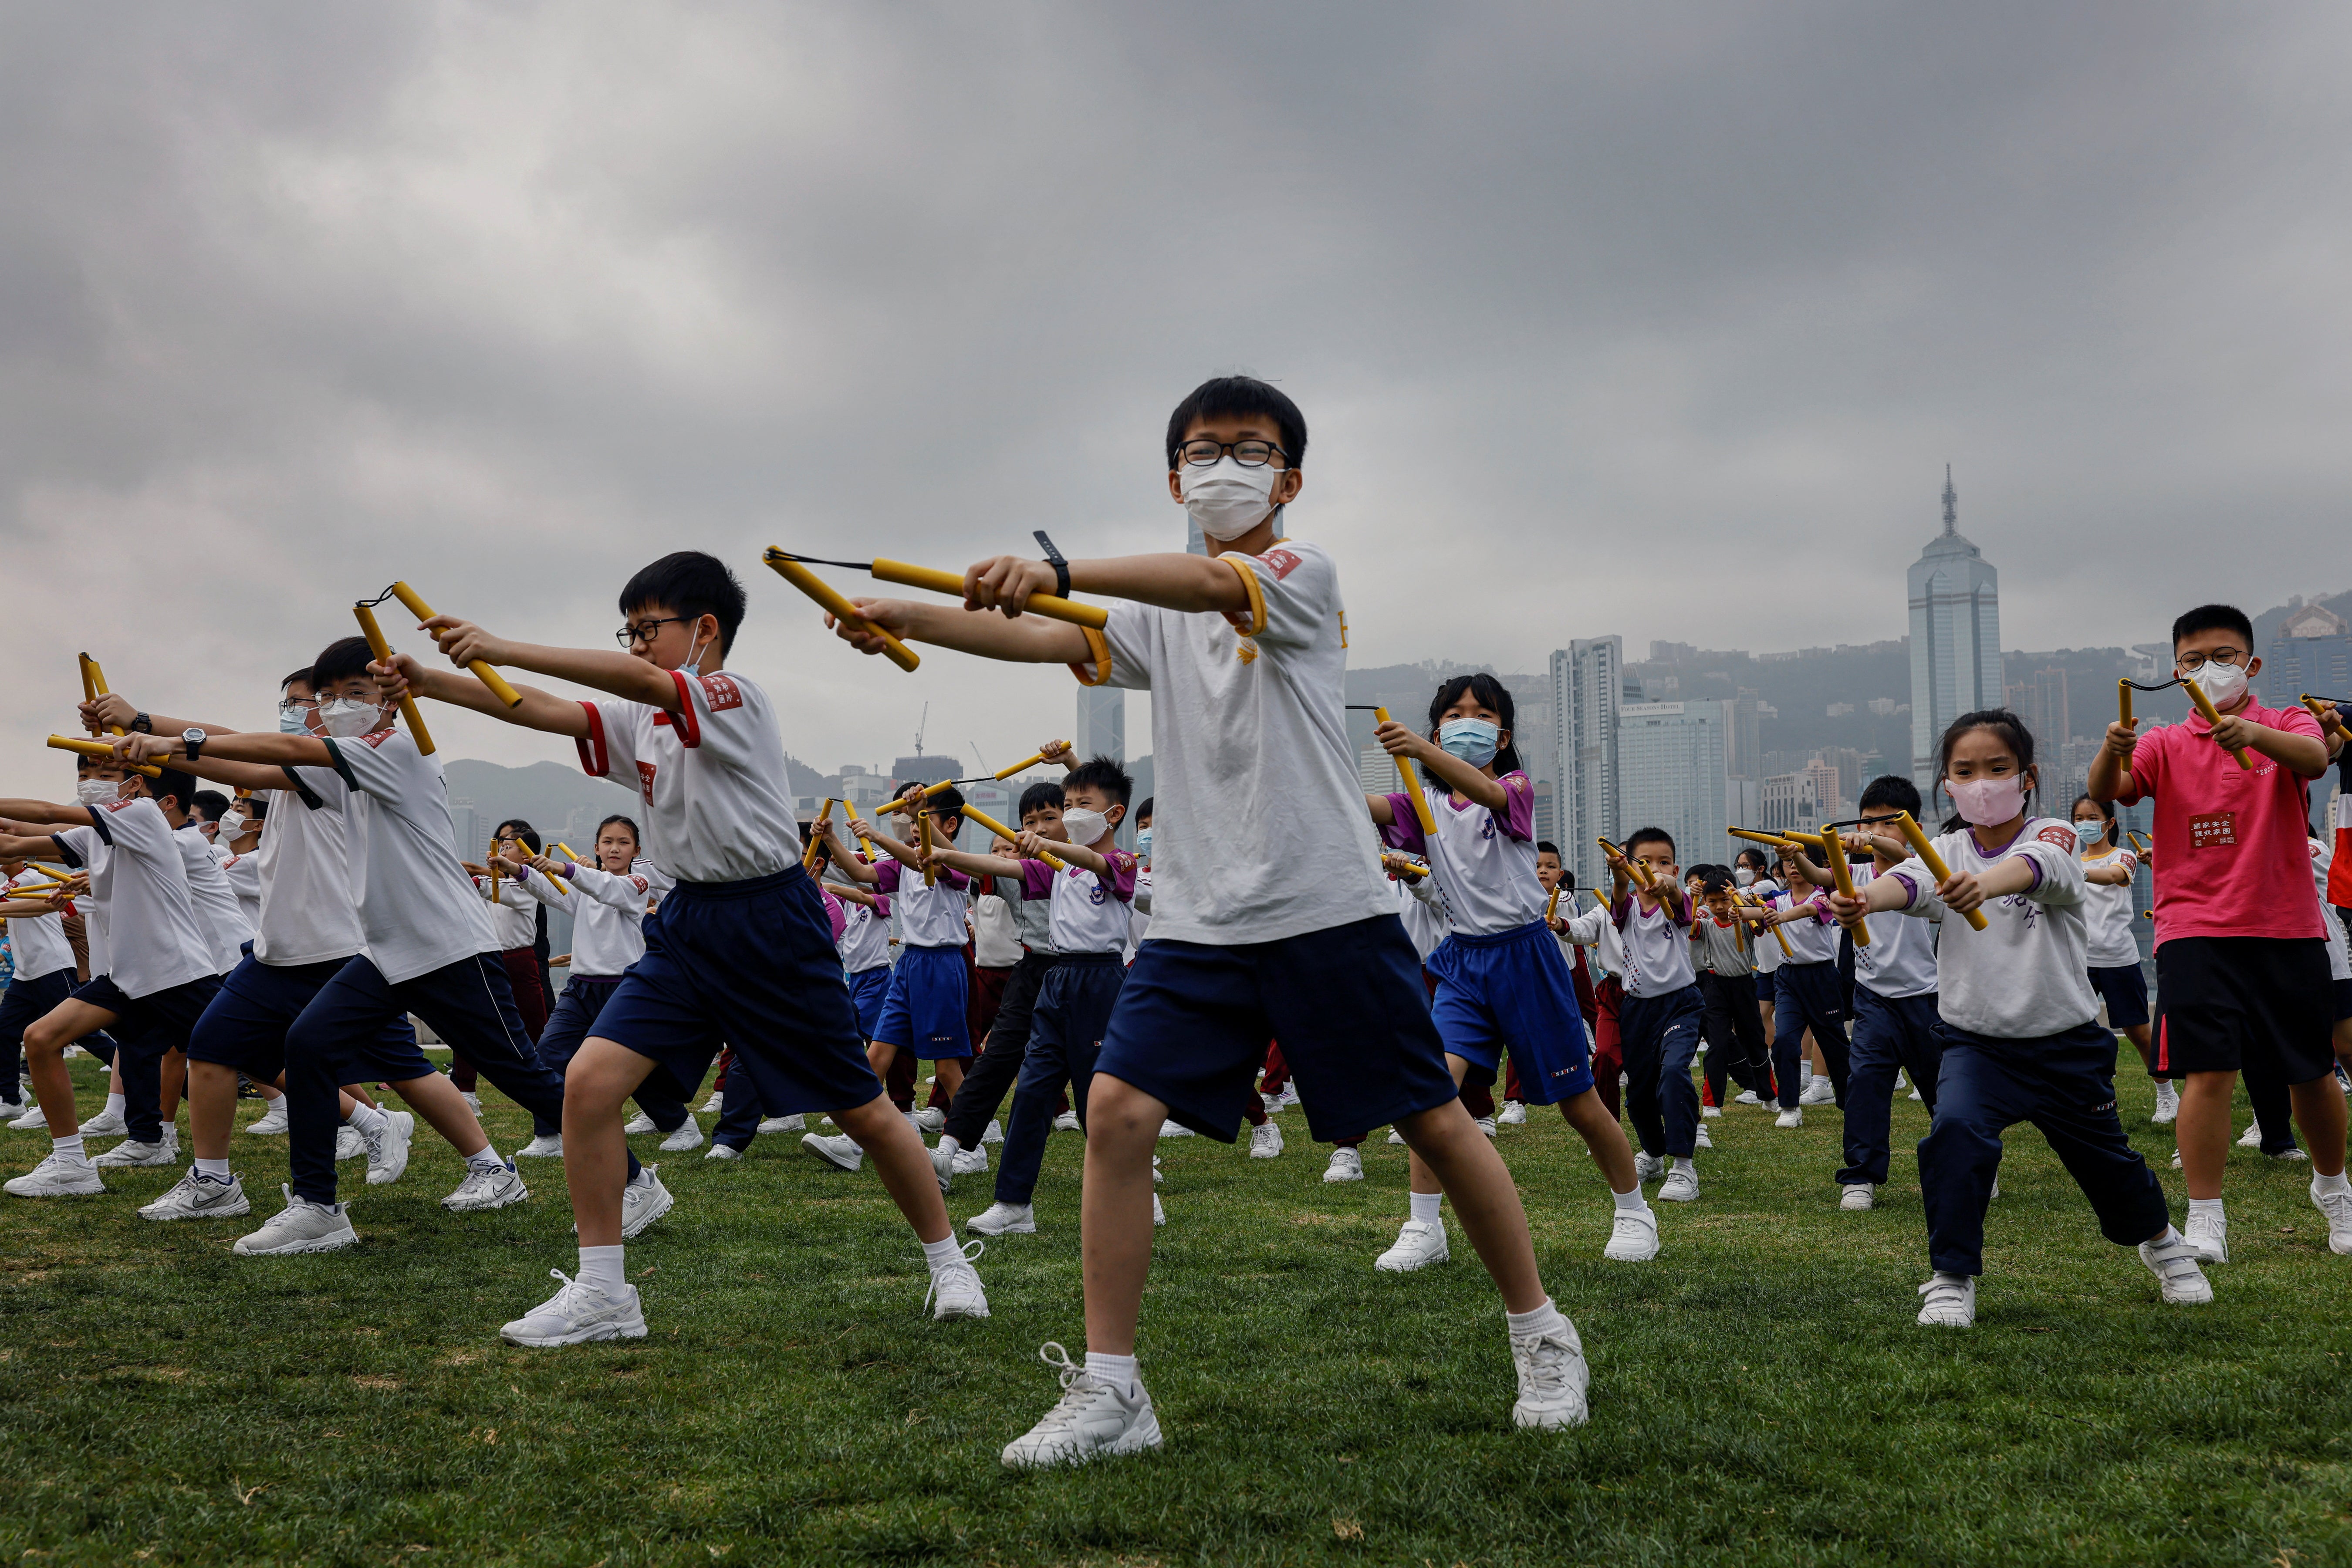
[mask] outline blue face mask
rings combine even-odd
[[[1136,852],[1139,857],[1148,858],[1150,853],[1152,836],[1152,829],[1148,826],[1138,829],[1135,839]]]
[[[1500,731],[1496,723],[1476,719],[1459,719],[1444,722],[1439,729],[1439,743],[1444,751],[1475,767],[1485,767],[1497,753]]]
[[[281,710],[278,719],[278,729],[281,733],[293,734],[309,734],[310,731],[304,715],[299,712],[289,712]]]

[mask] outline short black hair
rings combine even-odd
[[[1769,872],[1771,863],[1770,858],[1759,847],[1749,847],[1741,848],[1735,854],[1735,867],[1743,864],[1748,865],[1751,869],[1760,874]]]
[[[2243,612],[2235,606],[2219,603],[2201,605],[2188,611],[2177,618],[2172,626],[2171,637],[2175,648],[2187,637],[2200,632],[2213,629],[2232,630],[2244,638],[2251,653],[2253,636],[2252,624]]]
[[[1308,437],[1304,416],[1291,398],[1267,383],[1246,375],[1213,377],[1200,384],[1177,405],[1169,421],[1165,444],[1167,465],[1172,470],[1178,467],[1179,448],[1194,422],[1223,416],[1264,415],[1274,418],[1289,468],[1302,468]]]
[[[1922,808],[1922,801],[1916,787],[1907,776],[1890,773],[1873,780],[1864,789],[1858,803],[1858,809],[1890,808],[1906,813],[1916,819]]]
[[[1557,858],[1563,858],[1557,844],[1548,840],[1538,840],[1536,845],[1538,855],[1546,853],[1551,854]]]
[[[207,822],[217,823],[228,808],[229,799],[226,794],[218,790],[200,789],[193,795],[191,805]]]
[[[1121,806],[1129,803],[1133,781],[1118,760],[1099,754],[1067,773],[1062,782],[1066,795],[1071,787],[1085,786],[1098,790],[1110,796]]]
[[[723,561],[703,551],[679,551],[665,556],[640,569],[628,582],[620,595],[618,608],[625,617],[653,606],[692,620],[709,613],[719,619],[720,651],[723,658],[730,650],[746,613],[747,596],[743,585]]]
[[[1696,869],[1704,892],[1707,894],[1728,891],[1735,886],[1734,878],[1727,868],[1710,865]]]
[[[927,797],[923,805],[934,817],[941,821],[953,817],[960,825],[966,801],[961,791],[950,785]]]
[[[1139,823],[1153,816],[1154,797],[1147,796],[1131,813],[1132,818]]]
[[[174,799],[184,816],[189,814],[200,791],[200,781],[191,773],[159,763],[160,776],[144,780],[150,796],[160,801],[167,796]],[[132,774],[138,778],[145,775]]]
[[[280,685],[281,692],[297,683],[310,685],[314,684],[312,668],[305,667],[290,673],[282,679]]]
[[[366,638],[359,635],[337,639],[322,650],[307,674],[315,691],[355,677],[365,675],[374,657]]]
[[[1635,830],[1626,840],[1623,847],[1629,858],[1641,845],[1651,843],[1664,843],[1671,855],[1679,855],[1672,836],[1663,828],[1653,826],[1643,826]]]
[[[1025,817],[1031,812],[1048,807],[1059,811],[1064,807],[1065,800],[1063,786],[1057,782],[1044,780],[1028,784],[1019,800],[1019,815]]]

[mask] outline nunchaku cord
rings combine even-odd
[[[870,561],[842,561],[809,556],[786,551],[777,547],[770,547],[769,553],[774,557],[803,564],[821,564],[848,570],[870,573],[874,563]]]

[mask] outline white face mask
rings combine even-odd
[[[219,820],[217,833],[221,839],[233,840],[242,836],[246,828],[247,818],[240,812],[233,809],[225,813]]]
[[[1270,463],[1255,468],[1244,467],[1228,455],[1208,467],[1185,466],[1181,470],[1181,486],[1187,512],[1206,536],[1221,542],[1241,537],[1266,520],[1274,509],[1270,492],[1285,470]]]
[[[1065,808],[1062,822],[1071,843],[1083,847],[1090,847],[1108,830],[1108,820],[1103,814],[1081,808]]]
[[[76,795],[78,803],[86,807],[96,807],[112,805],[121,797],[122,781],[93,778],[77,780]]]
[[[338,698],[322,700],[317,710],[321,729],[329,737],[353,738],[366,735],[380,727],[383,710],[379,703],[359,699]]]
[[[1733,874],[1736,885],[1742,888],[1752,885],[1756,879],[1756,873],[1751,869],[1741,868],[1735,870]]]
[[[2248,688],[2248,672],[2243,667],[2221,665],[2209,660],[2191,678],[2216,709],[2225,711],[2243,697]]]

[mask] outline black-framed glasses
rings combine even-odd
[[[2195,672],[2210,662],[2227,668],[2236,668],[2248,657],[2247,650],[2226,647],[2213,650],[2210,655],[2193,652],[2176,656],[2176,668],[2186,672]]]
[[[320,705],[320,700],[314,697],[307,699],[284,698],[278,703],[278,710],[281,716],[290,716],[306,715],[316,710]]]
[[[1204,438],[1185,441],[1179,448],[1180,458],[1185,465],[1200,467],[1213,466],[1224,455],[1230,453],[1240,466],[1249,468],[1265,467],[1274,456],[1280,455],[1287,464],[1289,454],[1276,444],[1258,439],[1248,439],[1234,443],[1222,443]]]
[[[653,617],[625,626],[614,633],[616,643],[625,649],[638,642],[650,643],[658,634],[659,627],[667,624],[688,624],[696,617],[674,616]]]

